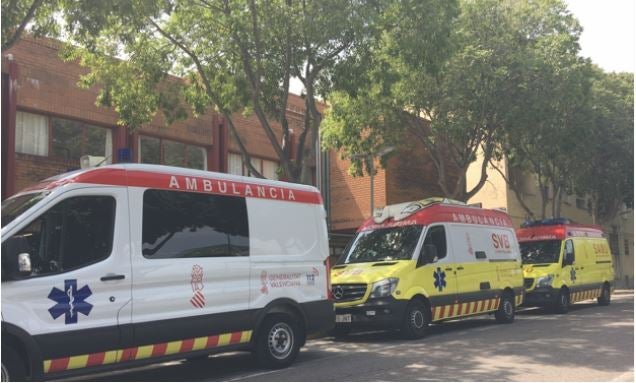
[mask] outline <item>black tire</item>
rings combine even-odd
[[[254,352],[257,363],[263,368],[274,369],[285,368],[292,364],[299,352],[300,346],[303,342],[301,332],[298,325],[293,319],[286,315],[272,315],[265,318],[258,331]]]
[[[558,299],[553,308],[554,312],[558,314],[565,314],[568,312],[570,304],[570,298],[569,293],[567,289],[564,288],[560,290],[559,294]]]
[[[597,300],[598,304],[602,306],[606,306],[610,305],[611,297],[611,293],[609,285],[605,284],[604,283],[602,290],[601,296],[597,298]]]
[[[334,328],[333,328],[331,332],[332,336],[336,337],[337,338],[342,338],[347,336],[351,331],[351,326],[349,325],[336,324]]]
[[[515,316],[515,304],[513,294],[505,293],[502,297],[500,301],[499,307],[495,313],[495,318],[498,323],[513,323]]]
[[[428,334],[430,322],[431,322],[431,315],[430,310],[426,304],[419,300],[413,300],[408,305],[403,320],[401,328],[401,334],[408,339],[418,339],[422,338]]]
[[[3,382],[12,381],[25,381],[27,371],[26,370],[24,361],[20,357],[11,347],[3,345],[2,348],[1,373],[1,379]]]

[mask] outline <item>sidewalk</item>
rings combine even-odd
[[[629,289],[616,289],[615,291],[614,289],[613,295],[633,295],[634,291],[635,290]]]

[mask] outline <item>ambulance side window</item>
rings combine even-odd
[[[25,239],[26,249],[20,249],[29,253],[32,267],[32,276],[46,275],[63,272],[85,266],[106,258],[110,255],[112,249],[116,200],[109,196],[82,196],[67,199],[57,204],[20,231],[14,237],[21,237]]]
[[[142,248],[143,256],[149,259],[249,256],[249,230],[245,197],[205,194],[179,191],[159,190],[145,190],[143,198]]]
[[[428,229],[422,248],[420,255],[422,257],[426,245],[435,245],[437,252],[437,257],[435,261],[442,259],[446,257],[447,249],[445,229],[444,226],[433,226]]]
[[[572,240],[567,240],[565,243],[564,253],[563,264],[561,265],[565,266],[574,264],[575,258],[574,245]]]

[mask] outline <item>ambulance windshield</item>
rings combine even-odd
[[[533,264],[554,263],[558,262],[560,253],[561,244],[561,240],[548,240],[542,241],[524,242],[520,243],[520,248],[523,264]]]
[[[412,258],[413,253],[421,234],[423,226],[403,226],[405,227],[384,228],[373,230],[360,232],[356,238],[344,260],[340,262],[345,264],[371,262],[398,260],[408,260]]]
[[[1,211],[1,226],[3,227],[13,221],[14,219],[34,205],[50,193],[46,192],[32,193],[20,195],[20,196],[10,198],[2,202]]]

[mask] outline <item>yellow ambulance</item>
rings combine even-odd
[[[599,226],[573,224],[568,219],[559,218],[525,223],[517,232],[523,264],[524,284],[526,291],[526,305],[548,307],[559,313],[566,313],[572,303],[595,298],[600,305],[609,305],[613,286],[614,274],[610,249],[607,240]]]
[[[414,339],[426,335],[430,323],[485,313],[494,313],[498,322],[509,323],[514,320],[515,309],[523,300],[523,282],[518,244],[510,218],[505,212],[468,206],[460,202],[441,198],[423,200],[388,206],[375,212],[374,216],[363,223],[348,248],[332,270],[332,291],[336,309],[336,335],[344,335],[352,329],[372,328],[379,329],[399,329],[406,337]]]

